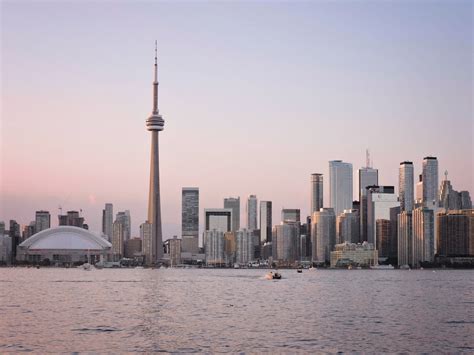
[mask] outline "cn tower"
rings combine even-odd
[[[145,261],[149,264],[161,263],[163,256],[162,227],[161,218],[160,188],[159,169],[159,137],[158,133],[164,129],[164,121],[158,110],[158,79],[157,56],[157,44],[155,40],[155,57],[154,70],[153,93],[153,108],[152,113],[146,121],[146,129],[151,132],[151,151],[150,174],[149,196],[148,215],[148,223],[152,224],[151,247],[151,260]]]

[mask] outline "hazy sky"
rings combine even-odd
[[[473,6],[471,1],[395,1],[221,2],[1,1],[1,111],[0,220],[16,219],[22,225],[30,222],[39,208],[51,211],[56,226],[58,208],[82,210],[91,230],[101,229],[101,211],[106,201],[114,203],[114,213],[130,208],[134,235],[146,217],[149,172],[150,134],[144,124],[152,108],[152,79],[154,40],[159,40],[159,108],[165,120],[165,130],[160,133],[161,184],[164,239],[180,232],[182,186],[199,186],[201,217],[203,208],[222,207],[225,196],[241,196],[241,225],[245,225],[245,198],[250,194],[273,202],[274,224],[279,223],[280,208],[301,208],[303,216],[309,211],[309,177],[314,172],[324,173],[325,206],[328,202],[328,160],[339,159],[353,163],[356,185],[356,170],[365,164],[365,148],[370,148],[375,166],[380,172],[380,185],[398,185],[398,164],[405,159],[414,161],[416,174],[420,174],[422,157],[431,154],[439,158],[440,180],[446,168],[455,189],[474,191],[473,134]]]

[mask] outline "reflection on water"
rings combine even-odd
[[[321,351],[326,352],[389,352],[400,351],[423,352],[474,352],[474,272],[469,270],[420,271],[322,270],[299,273],[294,270],[283,270],[283,280],[266,281],[263,277],[265,270],[129,269],[85,271],[81,269],[5,269],[0,269],[0,352],[16,351],[55,352],[132,352],[136,351],[205,352],[256,352],[260,351],[299,352]]]

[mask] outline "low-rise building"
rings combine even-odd
[[[351,243],[346,242],[344,243],[338,244],[335,246],[335,250],[330,253],[330,265],[332,268],[337,267],[346,267],[349,265],[365,266],[374,265],[378,259],[378,251],[374,249],[373,244],[365,242],[361,244]]]

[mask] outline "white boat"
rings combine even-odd
[[[90,271],[92,269],[92,265],[89,263],[84,263],[82,266],[83,269],[87,271]]]
[[[240,265],[236,263],[235,263],[233,267],[235,269],[240,269]]]

